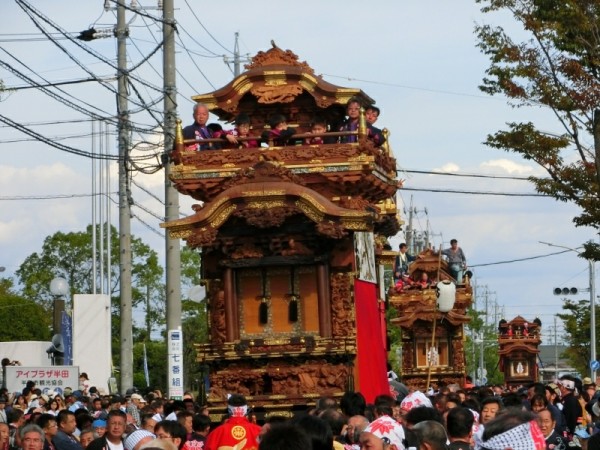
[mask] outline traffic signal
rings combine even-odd
[[[574,287],[569,288],[565,287],[561,288],[560,287],[556,287],[555,289],[554,287],[554,295],[575,295],[578,293],[578,289]]]

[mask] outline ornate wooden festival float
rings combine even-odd
[[[519,315],[510,321],[501,320],[498,327],[499,361],[500,370],[504,373],[505,382],[507,386],[526,386],[531,383],[538,381],[538,367],[537,360],[539,353],[538,347],[541,343],[541,333],[542,325],[540,319],[536,318],[531,323]]]
[[[198,363],[207,368],[210,382],[207,400],[214,413],[224,410],[228,393],[244,393],[257,415],[280,414],[304,409],[322,395],[340,396],[347,390],[360,389],[370,402],[378,394],[387,392],[383,273],[382,265],[392,263],[395,253],[385,249],[388,237],[396,234],[400,226],[394,199],[397,190],[396,163],[388,146],[376,147],[368,137],[363,113],[356,133],[358,142],[194,151],[188,151],[179,123],[172,159],[171,180],[178,191],[199,201],[191,216],[164,224],[171,236],[185,240],[188,246],[201,250],[201,275],[207,282],[210,342],[196,345]],[[324,116],[334,131],[344,118],[347,101],[354,96],[367,105],[375,102],[361,90],[336,86],[316,75],[306,62],[300,62],[294,53],[274,47],[256,55],[243,73],[215,92],[192,97],[225,122],[230,122],[241,112],[250,116],[253,136],[260,136],[272,114],[284,114],[301,141],[314,115]]]
[[[463,283],[456,285],[449,272],[447,262],[441,259],[440,255],[429,248],[421,253],[409,267],[410,280],[420,280],[424,272],[432,283],[427,287],[413,286],[405,286],[400,290],[391,289],[389,299],[390,306],[396,309],[398,318],[392,319],[393,324],[400,326],[402,338],[402,382],[412,388],[423,390],[430,386],[437,387],[443,385],[456,384],[463,385],[465,380],[466,365],[464,347],[464,325],[470,321],[467,311],[472,302],[472,289],[468,275]],[[445,294],[455,302],[444,309],[439,306],[440,290],[437,285],[440,281]]]

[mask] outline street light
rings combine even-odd
[[[596,361],[596,328],[595,305],[595,300],[596,296],[595,291],[595,261],[592,259],[585,259],[588,261],[589,281],[590,305],[590,333],[591,337],[590,348],[590,364],[594,361]],[[553,247],[562,248],[574,252],[579,255],[582,253],[575,249],[560,245],[539,241],[541,243]],[[596,370],[590,366],[592,382],[596,379]]]
[[[53,311],[53,332],[52,345],[48,348],[47,352],[52,355],[53,365],[62,365],[64,360],[64,343],[62,342],[62,329],[61,325],[62,319],[62,314],[65,309],[65,297],[69,290],[67,280],[61,277],[55,277],[50,284],[50,293],[54,296]]]

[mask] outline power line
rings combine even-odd
[[[102,196],[106,194],[100,193],[96,193],[94,194],[59,194],[37,195],[32,195],[10,196],[0,196],[0,201],[14,201],[37,200],[51,200],[58,199],[81,198],[87,198],[97,196]],[[113,194],[117,194],[116,192]]]
[[[44,87],[53,87],[57,86],[66,85],[79,84],[89,82],[95,82],[98,80],[91,78],[87,78],[83,79],[73,80],[68,81],[56,82],[48,83],[43,85],[35,86],[30,85],[24,86],[9,86],[5,87],[5,90],[10,91],[16,91],[35,88]],[[103,79],[103,81],[113,81],[116,79],[113,77],[107,79]]]
[[[563,250],[556,252],[547,254],[517,259],[494,262],[490,263],[478,264],[473,265],[469,264],[469,268],[489,266],[495,265],[506,264],[531,260],[538,259],[561,254],[571,252],[571,250]]]
[[[522,181],[530,181],[530,178],[526,177],[505,176],[501,175],[487,175],[479,174],[457,173],[446,172],[436,171],[432,171],[408,169],[398,169],[396,173],[413,173],[417,174],[438,175],[444,176],[465,177],[497,179],[517,180]]]
[[[3,115],[0,115],[0,121],[36,139],[36,140],[68,153],[95,159],[119,160],[119,155],[101,154],[95,154],[69,146],[50,140],[36,132],[18,123]],[[136,157],[135,160],[143,161],[152,158],[158,157],[158,154],[140,157]]]
[[[334,78],[338,78],[350,81],[355,81],[377,85],[401,88],[405,89],[422,91],[456,96],[469,97],[484,99],[502,101],[506,100],[501,98],[496,97],[465,93],[426,88],[415,86],[404,85],[396,83],[392,83],[368,80],[354,78],[347,76],[343,76],[328,74],[324,74],[322,75]]]
[[[196,14],[194,10],[190,5],[188,1],[189,0],[184,0],[187,6],[194,17],[199,24],[210,37],[213,41],[217,43],[220,47],[231,54],[233,54],[233,52],[231,51],[219,42],[208,30],[200,20]],[[210,51],[207,49],[199,44],[201,47],[208,51]]]
[[[205,74],[198,65],[192,56],[190,55],[188,50],[180,36],[178,32],[177,34],[177,38],[178,37],[184,50],[187,52],[190,59],[196,68],[200,73],[205,80],[206,80],[214,91],[216,88],[211,82]],[[194,89],[193,86],[192,89]]]
[[[481,195],[501,196],[518,197],[538,197],[553,198],[552,196],[544,194],[524,193],[514,193],[483,191],[470,191],[464,190],[442,189],[436,189],[414,188],[402,187],[402,190],[409,191],[424,192],[437,193],[458,194]]]

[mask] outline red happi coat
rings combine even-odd
[[[207,438],[205,446],[205,450],[258,450],[258,438],[261,427],[250,422],[244,417],[232,417],[223,424],[210,433]]]

